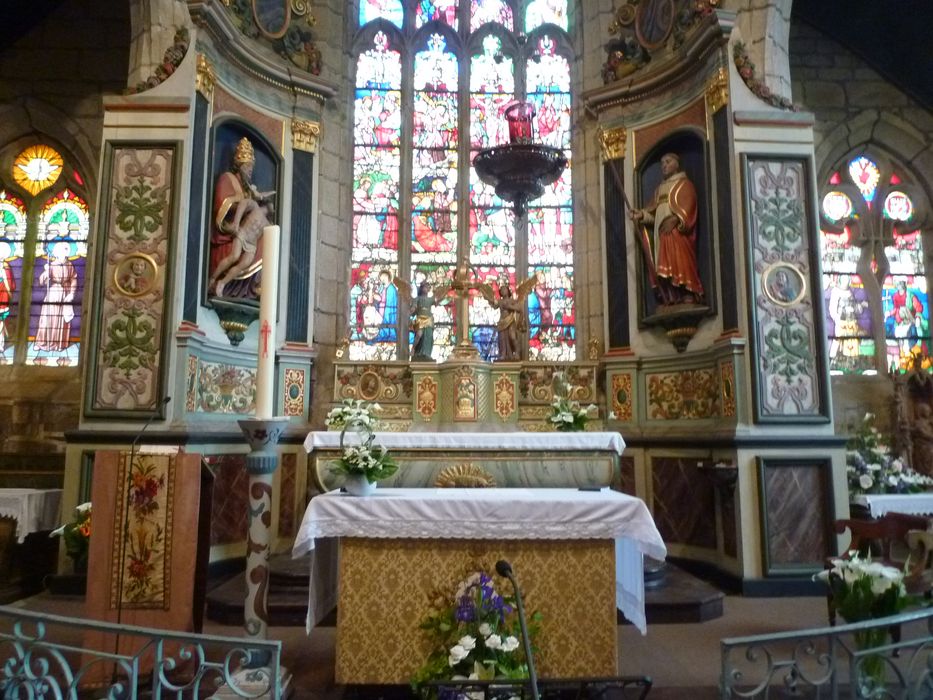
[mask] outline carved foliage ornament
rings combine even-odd
[[[758,97],[772,106],[793,111],[799,111],[788,98],[774,94],[761,78],[757,75],[755,64],[750,60],[746,46],[743,42],[736,42],[733,49],[733,61],[740,76],[748,88]]]
[[[293,120],[291,124],[293,149],[301,151],[315,153],[317,149],[318,139],[321,133],[321,127],[319,123],[310,121],[298,120]]]
[[[312,35],[309,29],[317,22],[310,12],[310,4],[305,0],[227,0],[225,6],[241,32],[248,37],[265,43],[276,53],[286,58],[297,67],[314,75],[319,75],[321,70],[321,54],[314,44]]]
[[[626,145],[627,133],[625,127],[619,127],[610,129],[600,129],[598,135],[600,140],[603,162],[620,158],[624,158]]]
[[[613,21],[609,27],[609,33],[618,36],[607,44],[608,56],[603,68],[603,79],[606,84],[625,78],[642,69],[658,55],[675,50],[681,46],[703,18],[712,14],[720,0],[629,0],[618,7]]]

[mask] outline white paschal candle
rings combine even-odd
[[[256,419],[273,418],[274,412],[276,320],[278,301],[279,255],[280,226],[270,225],[263,228],[262,247],[262,277],[260,301],[258,356],[256,391]]]

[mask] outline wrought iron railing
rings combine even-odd
[[[231,698],[257,698],[261,696],[279,700],[283,694],[281,672],[281,642],[177,632],[36,613],[0,605],[0,697],[4,700],[76,699],[87,696],[132,700],[142,695],[157,700],[163,698],[204,698],[216,695]]]
[[[723,700],[741,698],[769,699],[774,698],[874,698],[914,700],[933,700],[933,607],[917,611],[860,623],[765,635],[723,639],[721,645],[720,695]]]
[[[619,676],[566,679],[540,679],[537,683],[538,697],[542,700],[645,700],[652,686],[652,678],[645,676]],[[430,681],[416,688],[415,697],[424,700],[535,700],[530,681],[519,679],[500,679],[483,681],[467,680]]]

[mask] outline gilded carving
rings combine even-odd
[[[402,396],[410,397],[412,393],[412,375],[409,367],[396,367],[373,364],[363,365],[338,365],[336,371],[335,393],[334,397],[336,400],[361,398],[365,400],[391,401]]]
[[[732,417],[736,415],[735,379],[734,363],[731,360],[720,365],[721,385],[722,415],[726,417]]]
[[[714,114],[728,103],[728,75],[725,69],[721,67],[707,85],[705,93],[707,107],[710,114]]]
[[[304,399],[305,393],[305,370],[294,368],[287,368],[284,372],[284,416],[304,416],[305,403]]]
[[[515,412],[515,405],[516,387],[514,382],[507,376],[503,375],[496,381],[495,388],[495,411],[502,420],[505,420]]]
[[[453,417],[454,421],[477,421],[477,386],[472,368],[464,367],[458,373],[454,394]]]
[[[606,130],[600,129],[598,133],[600,141],[603,162],[620,158],[624,158],[626,145],[627,133],[625,126]]]
[[[135,252],[126,256],[114,267],[113,281],[115,289],[124,296],[133,297],[142,296],[152,291],[158,278],[159,266],[151,256],[144,253]]]
[[[617,420],[624,421],[631,421],[633,417],[632,382],[632,375],[628,373],[621,373],[612,375],[611,388],[611,410],[615,415]]]
[[[703,419],[718,416],[720,411],[719,404],[720,395],[719,380],[713,369],[697,369],[670,373],[649,375],[647,384],[648,404],[650,408],[650,418],[664,420],[691,419]]]
[[[196,72],[196,90],[209,100],[211,99],[216,81],[216,73],[211,63],[204,54],[199,53],[197,57]]]
[[[316,153],[318,142],[321,132],[321,125],[317,122],[301,120],[296,120],[291,121],[292,139],[292,146],[296,150],[313,153]]]
[[[187,359],[186,394],[186,412],[192,412],[196,409],[197,388],[198,358],[194,355],[189,355]]]
[[[417,395],[417,410],[424,420],[429,420],[437,412],[438,389],[438,384],[436,380],[429,376],[425,376],[418,382]]]
[[[440,488],[494,488],[496,484],[495,479],[488,472],[478,465],[467,463],[447,467],[442,470],[435,479],[434,486]]]

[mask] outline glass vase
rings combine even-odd
[[[864,654],[856,660],[857,665],[855,677],[860,688],[859,697],[875,697],[877,690],[885,687],[886,669],[886,662],[883,654]],[[855,647],[860,651],[865,651],[883,646],[888,642],[889,629],[881,627],[854,632]]]

